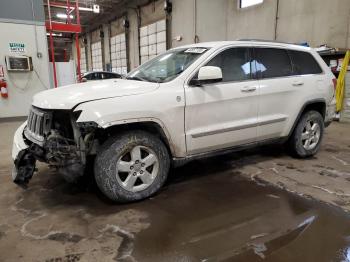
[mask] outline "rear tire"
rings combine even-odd
[[[300,158],[306,158],[315,155],[318,151],[320,147],[323,136],[324,130],[324,121],[322,116],[319,112],[311,110],[313,111],[308,111],[303,114],[298,122],[298,123],[294,130],[292,135],[289,140],[289,147],[292,153],[296,156]]]
[[[104,195],[113,201],[118,202],[130,202],[139,200],[150,197],[158,191],[163,185],[167,178],[170,165],[170,159],[167,149],[162,141],[155,136],[147,132],[141,131],[130,131],[113,137],[108,140],[103,144],[96,157],[94,169],[95,177],[97,185]]]

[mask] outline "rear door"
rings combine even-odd
[[[251,56],[249,47],[232,47],[218,53],[205,65],[210,66],[216,66],[221,68],[223,75],[223,79],[221,82],[199,86],[186,86],[186,93],[185,124],[187,149],[189,154],[193,154],[231,147],[237,145],[251,143],[256,141],[257,123],[257,115],[258,81],[252,78],[251,69]]]
[[[305,72],[305,66],[302,66],[303,57],[300,57],[299,51],[288,50],[282,48],[260,47],[256,47],[254,51],[255,56],[260,88],[259,89],[258,116],[257,141],[260,141],[273,138],[283,137],[288,135],[290,130],[306,99],[309,99],[308,95],[317,90],[317,80],[311,70]],[[299,61],[293,64],[293,59]],[[307,55],[311,54],[303,52]]]

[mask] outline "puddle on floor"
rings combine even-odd
[[[299,198],[280,190],[266,186],[260,186],[230,173],[224,172],[209,176],[203,175],[194,179],[190,174],[187,179],[182,180],[181,172],[191,173],[191,166],[174,171],[180,176],[180,180],[172,184],[151,200],[135,204],[137,208],[147,213],[150,226],[145,230],[136,235],[132,256],[138,261],[288,261],[350,261],[350,219],[343,212],[316,202]]]

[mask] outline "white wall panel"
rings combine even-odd
[[[162,53],[166,51],[166,43],[164,42],[160,43],[158,43],[157,46],[157,54],[158,54]]]
[[[157,43],[166,42],[166,32],[164,31],[160,31],[162,32],[158,32],[156,36],[156,41]]]
[[[156,34],[152,34],[148,36],[148,45],[151,45],[156,43],[157,41],[157,39]]]
[[[148,44],[148,36],[143,36],[145,37],[141,37],[140,40],[140,45],[141,47],[149,45]]]
[[[158,21],[156,24],[156,28],[157,32],[164,31],[166,31],[166,20],[160,20],[162,21]]]
[[[148,34],[148,27],[146,26],[142,27],[140,29],[140,37],[147,36]]]
[[[157,53],[157,47],[156,49],[157,45],[155,44],[151,45],[149,45],[149,49],[148,53],[151,57],[151,55],[156,55]]]

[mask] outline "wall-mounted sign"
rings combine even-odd
[[[12,53],[25,53],[25,44],[23,43],[17,43],[13,42],[15,43],[9,43],[9,51]]]

